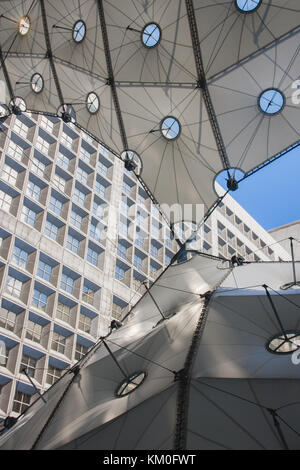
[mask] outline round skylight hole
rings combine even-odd
[[[81,20],[79,20],[74,24],[72,32],[73,39],[76,43],[80,43],[84,40],[86,33],[86,27],[85,23]]]
[[[25,36],[30,30],[31,24],[30,20],[28,16],[24,16],[20,18],[18,22],[18,32],[21,36]]]
[[[145,371],[139,371],[132,374],[122,381],[118,387],[115,393],[116,397],[122,397],[127,395],[133,392],[140,386],[141,386],[145,379],[147,375]]]
[[[100,107],[100,102],[99,98],[96,93],[92,92],[91,92],[87,95],[86,104],[87,108],[90,113],[93,114],[97,113]]]
[[[160,127],[162,135],[168,140],[174,140],[178,138],[180,134],[181,130],[181,126],[180,123],[175,117],[171,116],[166,116],[161,122]]]
[[[31,87],[33,92],[37,94],[41,92],[42,91],[44,86],[44,82],[43,78],[40,74],[36,73],[31,77]]]
[[[158,24],[154,23],[148,23],[150,24],[146,24],[142,31],[142,42],[145,47],[149,48],[153,48],[159,44],[161,37],[161,30]]]
[[[239,11],[240,10],[242,12],[247,13],[255,11],[260,5],[262,1],[263,0],[235,0],[236,5]]]
[[[275,88],[271,88],[262,92],[260,96],[258,101],[260,110],[264,113],[268,115],[274,115],[279,113],[283,108],[285,104],[285,98],[282,92]]]
[[[286,337],[281,333],[276,335],[270,339],[267,345],[267,349],[271,352],[277,354],[288,354],[292,353],[296,351],[300,348],[300,331],[290,331],[286,333]]]

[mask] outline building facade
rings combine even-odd
[[[0,329],[0,419],[9,415],[16,416],[30,404],[37,389],[42,393],[57,380],[67,368],[81,358],[99,337],[107,334],[112,319],[120,320],[145,291],[144,281],[152,283],[168,264],[179,248],[169,228],[145,189],[131,172],[125,171],[123,162],[81,130],[54,117],[25,113],[18,116],[12,115],[2,125],[0,136],[0,283],[1,292]],[[287,259],[288,254],[228,195],[225,200],[205,224],[200,234],[200,248],[207,253],[228,258],[236,253],[248,260]]]

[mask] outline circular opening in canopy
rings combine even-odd
[[[81,20],[79,20],[74,24],[72,33],[73,37],[73,40],[77,43],[78,43],[82,42],[85,37],[86,33],[86,27],[85,23]]]
[[[29,32],[31,25],[31,24],[30,20],[28,16],[24,16],[20,18],[18,22],[18,33],[23,36],[25,36]]]
[[[300,331],[288,331],[285,336],[282,333],[278,334],[271,338],[267,345],[267,348],[270,352],[278,354],[287,354],[292,353],[296,351],[300,348]]]
[[[157,46],[160,41],[161,37],[161,31],[159,26],[155,23],[150,23],[146,25],[142,31],[142,43],[148,48],[152,48],[156,46]]]
[[[31,87],[34,93],[40,93],[43,89],[44,85],[44,81],[42,76],[40,74],[36,73],[31,77]]]
[[[260,5],[262,0],[235,0],[236,5],[237,7],[240,11],[248,13],[248,12],[252,12],[257,9]]]
[[[87,95],[86,103],[88,111],[92,114],[94,114],[98,112],[100,106],[100,102],[99,98],[96,93],[92,92]]]
[[[223,170],[216,175],[214,182],[214,189],[216,193],[219,197],[223,197],[227,191],[233,191],[237,190],[239,186],[239,182],[245,175],[243,171],[237,168],[230,168],[227,170]]]
[[[174,140],[179,137],[181,131],[181,127],[180,123],[175,117],[171,116],[166,116],[161,122],[160,128],[163,136],[164,137],[168,140]]]
[[[132,374],[122,381],[118,387],[115,393],[117,397],[122,397],[127,395],[131,393],[137,389],[144,381],[146,377],[147,373],[143,371],[139,371]]]
[[[270,115],[274,115],[278,113],[283,109],[285,102],[285,98],[282,92],[277,89],[276,89],[271,88],[264,91],[263,91],[259,97],[259,106],[261,111],[266,114]]]

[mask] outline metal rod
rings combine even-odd
[[[287,450],[289,450],[285,437],[282,431],[280,423],[277,418],[277,415],[275,410],[268,410],[270,413],[273,419],[274,425],[275,426],[284,449]]]
[[[266,294],[271,305],[273,311],[277,320],[284,337],[286,341],[290,341],[289,340],[283,326],[279,316],[272,299],[270,294],[268,290],[268,286],[266,285],[261,286],[265,289],[266,293]]]
[[[128,378],[128,374],[123,370],[113,353],[110,349],[109,347],[103,339],[103,343],[108,352],[114,361],[124,377],[126,379]]]
[[[160,308],[153,296],[150,290],[147,285],[146,280],[143,284],[145,287],[147,291],[154,303],[157,309],[164,320],[166,319],[166,318]]]
[[[38,394],[45,404],[47,403],[46,401],[34,383],[31,378],[28,374],[25,368],[24,367],[23,371],[26,376],[34,388],[37,394]]]
[[[293,274],[293,280],[295,286],[297,283],[296,278],[295,261],[294,253],[293,242],[293,237],[288,238],[290,239],[291,253],[292,260]]]

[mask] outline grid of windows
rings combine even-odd
[[[56,351],[62,354],[66,353],[65,352],[66,346],[66,337],[54,331],[53,334],[51,348]]]
[[[54,128],[54,123],[48,119],[44,116],[42,116],[40,124],[44,129],[50,133],[52,133]]]
[[[9,310],[5,309],[1,309],[0,312],[0,327],[4,328],[10,331],[14,331],[16,323],[16,314],[13,312]]]
[[[29,128],[23,122],[18,119],[16,119],[14,125],[14,129],[18,135],[19,134],[22,137],[27,138]]]
[[[23,249],[19,248],[18,246],[14,246],[13,253],[13,262],[19,266],[23,268],[26,268],[26,265],[28,260],[28,256],[29,256],[28,252]]]
[[[117,250],[117,254],[121,257],[125,259],[127,258],[127,250],[126,246],[119,242],[118,245]]]
[[[75,355],[75,360],[79,361],[87,352],[89,348],[78,343],[76,344]]]
[[[70,218],[70,222],[75,226],[80,229],[81,229],[82,222],[83,220],[83,216],[81,215],[73,209],[72,209]]]
[[[10,165],[6,163],[5,163],[3,167],[1,176],[3,180],[4,180],[11,184],[16,185],[18,176],[18,171],[16,170]]]
[[[62,374],[62,370],[49,365],[47,373],[46,382],[48,384],[52,385],[60,378]]]
[[[68,236],[67,240],[66,247],[73,252],[73,253],[78,254],[80,241],[75,237],[69,233]]]
[[[67,323],[71,324],[71,307],[61,302],[59,302],[57,306],[57,310],[56,317]]]
[[[22,358],[20,365],[20,373],[24,372],[24,368],[26,372],[30,377],[34,378],[37,360],[29,356],[25,355],[23,355]]]
[[[61,137],[61,143],[64,144],[67,148],[72,149],[73,140],[69,135],[64,132],[62,132]]]
[[[22,161],[23,153],[24,153],[24,149],[11,140],[10,139],[8,147],[7,154],[19,161]]]
[[[50,282],[52,270],[52,266],[41,260],[39,260],[37,275],[49,282]]]
[[[1,190],[0,191],[0,208],[2,208],[4,210],[9,212],[10,210],[13,198],[8,194]]]
[[[99,174],[100,172],[103,176],[107,177],[108,171],[108,169],[106,165],[100,161],[98,161],[97,170],[98,168]]]
[[[27,187],[27,194],[33,198],[34,199],[38,201],[40,200],[41,191],[41,187],[37,185],[37,184],[30,180],[29,181]]]
[[[38,289],[39,288],[34,288],[34,291],[32,300],[32,304],[36,307],[42,310],[45,310],[47,305],[47,294],[46,294]]]
[[[99,253],[90,247],[88,247],[87,257],[87,261],[96,266],[98,265],[98,263]]]
[[[57,162],[62,168],[67,169],[68,169],[70,161],[68,157],[61,153],[59,153],[58,156]]]
[[[73,195],[73,199],[74,201],[79,203],[80,205],[84,206],[85,198],[86,197],[85,193],[84,193],[77,188],[75,187]]]
[[[96,180],[95,185],[95,191],[100,195],[105,198],[106,188],[100,181]]]
[[[26,338],[37,343],[39,343],[41,342],[42,332],[42,326],[39,324],[30,320],[29,319],[27,323],[26,334]]]
[[[151,244],[151,255],[156,258],[158,258],[158,249],[155,245]]]
[[[86,184],[87,184],[88,180],[88,173],[80,167],[78,167],[77,170],[77,178],[81,183]]]
[[[128,196],[130,196],[131,192],[131,186],[124,181],[123,182],[122,188],[124,193]]]
[[[42,153],[47,154],[48,154],[50,146],[49,142],[44,139],[39,135],[37,138],[36,143],[36,148],[42,152]]]
[[[90,163],[91,157],[91,155],[86,149],[82,148],[80,150],[80,158],[81,158],[88,163]]]
[[[63,203],[53,195],[52,194],[50,200],[49,205],[49,209],[56,213],[56,214],[60,216],[62,212]]]
[[[134,256],[134,265],[137,269],[142,270],[142,258],[140,257],[136,254]]]
[[[100,241],[101,239],[101,225],[96,222],[92,222],[90,226],[90,237],[96,240],[96,241]]]
[[[64,273],[62,273],[60,286],[61,288],[62,289],[71,294],[73,293],[74,283],[74,279],[66,274]]]
[[[66,180],[61,176],[56,173],[55,173],[53,177],[53,182],[54,186],[62,192],[66,191],[65,190],[66,184]]]
[[[96,291],[90,287],[89,287],[85,285],[83,286],[82,299],[82,300],[92,305],[94,304],[94,302]]]
[[[19,280],[15,278],[12,276],[8,275],[6,285],[6,291],[11,295],[17,298],[20,298],[22,293],[22,289],[23,283]]]
[[[50,238],[56,241],[58,236],[59,228],[59,227],[49,220],[47,218],[45,226],[45,235],[46,235]]]
[[[33,157],[32,165],[31,170],[38,175],[44,177],[45,170],[46,168],[46,164],[38,158],[37,157]]]
[[[30,404],[31,399],[31,395],[18,391],[16,391],[13,403],[13,411],[17,413],[22,413],[27,409]]]
[[[79,326],[78,324],[79,329],[87,333],[90,333],[91,329],[91,322],[92,322],[91,318],[87,316],[80,313],[79,322]]]
[[[33,210],[28,207],[28,206],[25,205],[22,207],[21,220],[24,222],[33,227],[34,227],[36,221],[37,215],[37,213]]]
[[[115,274],[115,279],[119,280],[123,280],[125,277],[125,269],[122,267],[118,265],[116,265]]]

